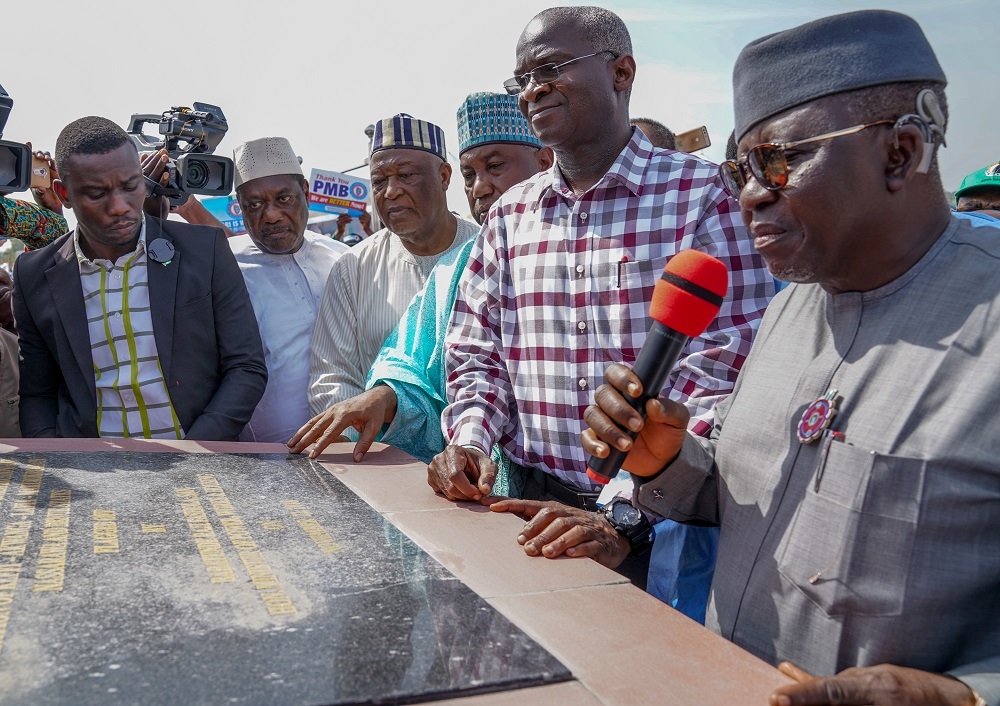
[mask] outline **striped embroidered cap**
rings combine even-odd
[[[479,145],[494,143],[515,143],[541,148],[542,144],[532,131],[528,122],[519,109],[518,96],[485,92],[469,94],[457,113],[460,148],[459,154]]]
[[[421,150],[433,153],[447,162],[447,155],[443,131],[437,126],[429,122],[418,119],[404,113],[400,113],[392,117],[381,120],[375,124],[375,130],[372,142],[372,154],[382,150],[400,148]]]

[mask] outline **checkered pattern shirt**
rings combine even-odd
[[[102,259],[89,260],[80,248],[78,232],[74,232],[74,243],[80,272],[94,368],[97,399],[97,424],[100,437],[183,438],[182,430],[172,406],[160,367],[150,308],[145,241],[146,228],[144,220],[136,250],[113,261]]]
[[[692,431],[705,435],[711,428],[712,407],[732,390],[774,285],[741,220],[737,204],[725,194],[714,165],[687,154],[657,149],[636,129],[631,140],[607,173],[579,199],[573,194],[556,166],[511,189],[493,206],[463,276],[446,338],[447,406],[441,418],[448,443],[474,446],[486,453],[498,442],[514,462],[547,472],[581,489],[597,489],[585,474],[586,461],[580,442],[584,413],[611,362],[633,364],[645,340],[652,291],[669,257],[684,249],[695,248],[721,260],[730,271],[730,288],[717,318],[703,335],[688,343],[663,392],[689,406]]]

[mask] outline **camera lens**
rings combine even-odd
[[[231,160],[222,157],[200,154],[196,156],[184,154],[177,159],[178,181],[178,186],[187,193],[211,195],[222,195],[227,194],[232,190],[233,178],[233,164]]]
[[[210,177],[209,169],[204,161],[188,161],[185,177],[185,182],[188,188],[201,189],[206,187]]]
[[[11,150],[0,147],[0,187],[6,187],[16,185],[18,181],[17,155]]]

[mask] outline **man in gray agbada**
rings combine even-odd
[[[793,283],[771,303],[732,396],[717,406],[714,431],[708,440],[685,433],[686,410],[665,399],[650,401],[642,431],[633,445],[618,429],[639,418],[621,394],[639,381],[625,366],[613,366],[587,415],[584,450],[605,457],[610,446],[631,451],[624,467],[638,477],[635,498],[642,508],[672,519],[721,524],[719,552],[706,625],[774,665],[797,681],[772,693],[771,704],[999,704],[1000,696],[1000,436],[996,432],[996,407],[1000,394],[1000,240],[996,228],[950,214],[936,162],[947,118],[943,73],[919,26],[909,17],[878,10],[830,17],[755,41],[742,50],[734,71],[738,160],[721,166],[727,189],[737,196],[756,247],[775,276]]]

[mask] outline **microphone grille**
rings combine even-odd
[[[728,289],[728,271],[721,261],[703,252],[689,249],[679,252],[668,261],[660,280],[656,283],[650,307],[650,317],[667,327],[691,337],[700,336],[717,315]]]

